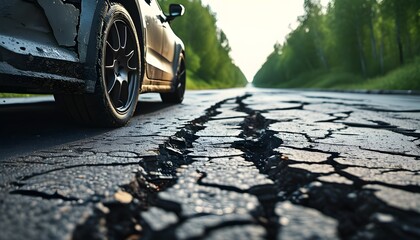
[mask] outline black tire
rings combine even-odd
[[[57,103],[64,107],[72,118],[81,123],[94,126],[115,127],[123,126],[128,123],[135,111],[138,100],[141,78],[142,55],[135,26],[128,12],[122,5],[116,4],[112,4],[105,15],[100,36],[98,54],[98,59],[96,67],[99,75],[95,88],[95,93],[91,94],[54,94]]]
[[[182,103],[184,97],[186,85],[186,68],[184,56],[181,54],[180,56],[177,73],[176,77],[176,81],[174,85],[174,89],[173,92],[166,93],[162,93],[160,94],[161,98],[164,103]]]

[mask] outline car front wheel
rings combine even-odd
[[[78,95],[72,94],[56,94],[55,98],[58,103],[64,106],[73,118],[78,121],[89,125],[111,127],[117,127],[125,125],[130,119],[134,113],[138,100],[140,86],[141,68],[141,52],[135,26],[128,12],[122,5],[112,3],[103,20],[103,27],[101,31],[98,53],[97,69],[99,76],[95,88],[95,93]]]

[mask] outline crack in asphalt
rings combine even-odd
[[[243,151],[247,161],[253,162],[260,172],[264,172],[263,169],[264,161],[270,157],[278,157],[273,150],[280,146],[284,142],[273,135],[277,134],[273,131],[267,130],[270,124],[277,122],[272,120],[267,120],[257,111],[255,111],[242,102],[244,99],[251,96],[247,95],[241,98],[237,98],[236,103],[239,105],[237,110],[249,114],[241,124],[242,132],[240,136],[243,140],[239,142],[235,142],[233,146]],[[279,231],[278,224],[279,217],[275,214],[276,192],[273,184],[264,186],[258,186],[254,188],[254,191],[250,190],[259,200],[262,212],[258,222],[266,229],[266,239],[275,239]],[[299,106],[303,109],[304,105]],[[288,108],[292,110],[297,108]]]
[[[335,130],[328,130],[326,131],[329,132],[322,137],[318,137],[314,139],[316,140],[324,140],[330,138],[331,138],[332,135],[335,134],[340,131],[345,130],[348,128],[346,127],[342,127],[344,128],[339,128]]]
[[[207,176],[207,173],[198,171],[198,173],[202,175],[197,181],[197,185],[198,184],[202,186],[218,188],[223,190],[230,191],[231,191],[242,194],[243,193],[249,193],[249,190],[243,190],[237,187],[233,186],[218,184],[211,183],[207,183],[203,182],[203,178],[204,180]]]
[[[15,184],[19,186],[24,186],[25,184],[21,181],[26,181],[32,178],[48,174],[59,171],[83,167],[104,167],[123,166],[139,165],[139,160],[138,160],[134,162],[128,162],[124,163],[118,162],[103,164],[82,164],[67,166],[46,171],[38,173],[35,173],[27,176],[19,177],[21,178],[17,181],[12,182],[12,184]]]
[[[313,96],[305,95],[306,98],[315,99],[322,99],[335,100],[352,101],[358,102],[362,102],[365,100],[361,99],[347,98],[330,97],[318,96]],[[328,103],[330,102],[325,102]]]
[[[273,181],[275,185],[258,186],[245,190],[232,186],[219,184],[203,183],[207,176],[206,172],[198,172],[200,176],[197,181],[199,185],[221,189],[242,194],[249,193],[257,197],[259,203],[259,209],[252,214],[257,223],[265,228],[266,232],[265,237],[269,239],[274,239],[287,227],[280,224],[285,216],[276,214],[278,207],[278,203],[288,201],[294,204],[311,208],[337,220],[337,225],[338,236],[342,238],[350,238],[370,235],[379,238],[393,236],[397,238],[416,238],[418,233],[412,230],[418,228],[420,224],[412,219],[417,215],[413,211],[397,209],[380,200],[373,190],[366,189],[366,186],[375,185],[402,190],[413,193],[420,193],[420,187],[413,185],[404,186],[377,181],[367,181],[343,170],[353,166],[338,163],[336,159],[341,157],[340,153],[322,150],[313,145],[308,148],[298,148],[290,146],[283,146],[294,149],[327,154],[327,160],[315,163],[301,162],[302,164],[332,166],[335,174],[351,181],[352,185],[326,182],[318,179],[323,176],[330,176],[332,173],[315,173],[308,170],[291,167],[300,162],[282,159],[282,152],[277,153],[273,150],[282,145],[283,141],[277,137],[279,133],[287,133],[303,135],[309,143],[317,143],[316,141],[330,138],[335,134],[352,127],[366,127],[376,129],[387,129],[403,134],[412,132],[411,130],[403,129],[381,121],[371,121],[378,125],[349,124],[341,122],[350,117],[353,111],[341,112],[347,116],[335,117],[331,119],[317,122],[341,123],[347,126],[332,130],[327,130],[328,134],[323,137],[313,138],[307,133],[300,133],[281,130],[277,132],[268,130],[269,125],[278,121],[266,119],[260,113],[269,112],[265,110],[255,111],[242,101],[251,95],[246,95],[235,100],[238,106],[235,110],[248,114],[241,125],[242,131],[239,137],[245,140],[237,141],[232,146],[242,151],[246,160],[254,163],[261,173],[267,174]],[[390,224],[378,217],[378,213],[392,215],[397,221]],[[278,111],[295,110],[301,110],[310,103],[300,103],[300,107],[284,108],[277,108]],[[415,155],[383,151],[375,151],[385,154],[419,158]],[[349,104],[353,106],[366,106],[362,104]],[[383,232],[384,225],[388,230]],[[288,103],[297,103],[293,100]],[[364,166],[363,167],[369,169],[375,169]],[[379,219],[372,222],[375,217]],[[176,214],[181,217],[180,212]],[[376,150],[364,149],[370,151]]]
[[[67,197],[60,194],[56,192],[53,194],[48,194],[43,192],[32,190],[15,190],[8,193],[15,195],[19,195],[33,197],[39,197],[46,200],[52,200],[57,199],[65,201],[74,202],[76,202],[80,200],[80,199],[73,197]]]
[[[393,184],[377,181],[369,181],[363,180],[360,178],[352,174],[348,173],[344,171],[347,167],[337,162],[336,162],[333,157],[331,160],[331,164],[334,168],[336,173],[352,181],[353,181],[353,186],[359,189],[363,188],[364,186],[371,185],[377,185],[394,188],[394,189],[398,189],[414,193],[419,193],[420,191],[420,186],[412,185],[408,184],[404,186]],[[373,168],[368,168],[371,169],[375,169]]]
[[[332,113],[326,114],[332,117],[331,119],[325,120],[320,120],[313,122],[316,123],[334,123],[338,121],[342,121],[348,119],[354,111],[346,111],[342,112]],[[335,116],[338,114],[343,114],[347,116]],[[340,130],[344,130],[348,127],[344,127],[345,128]]]
[[[253,93],[223,100],[210,107],[199,117],[180,126],[177,121],[154,116],[149,134],[138,134],[143,125],[132,126],[125,131],[117,131],[46,151],[39,151],[27,158],[19,157],[17,163],[11,160],[3,161],[12,172],[11,176],[2,177],[5,198],[0,200],[1,211],[18,199],[30,204],[30,214],[39,214],[42,223],[44,213],[50,211],[54,219],[70,217],[66,211],[75,211],[76,218],[63,223],[79,223],[74,231],[74,225],[69,227],[73,239],[219,239],[227,236],[236,239],[420,239],[419,203],[420,187],[418,183],[419,172],[417,163],[420,134],[416,128],[418,109],[387,109],[367,100],[315,96],[275,95],[268,97],[259,93]],[[147,138],[155,138],[148,144],[137,151]],[[33,169],[20,172],[22,166]],[[91,160],[104,163],[89,164]],[[24,209],[16,203],[13,208]],[[189,119],[179,118],[183,123]]]
[[[418,140],[420,138],[420,134],[419,132],[415,132],[418,130],[413,130],[407,129],[395,128],[397,129],[392,129],[393,132],[398,133],[405,136],[410,137],[414,137],[418,139],[414,139],[414,141]]]
[[[417,212],[413,207],[399,208],[384,199],[382,189],[396,191],[403,194],[420,194],[420,187],[407,180],[403,183],[370,178],[371,171],[384,175],[396,173],[405,174],[406,178],[418,175],[418,171],[409,169],[412,159],[419,160],[420,155],[372,149],[360,146],[333,142],[336,136],[357,136],[346,131],[352,127],[387,130],[409,137],[420,139],[419,132],[382,121],[363,119],[374,124],[346,122],[356,111],[343,111],[327,114],[325,110],[310,110],[314,105],[337,104],[372,111],[368,104],[354,104],[330,101],[312,103],[303,101],[282,100],[281,104],[299,104],[292,107],[261,109],[260,105],[253,107],[253,94],[246,94],[240,97],[225,99],[206,109],[203,115],[178,128],[176,133],[170,136],[156,134],[142,135],[126,133],[118,137],[124,138],[147,137],[158,137],[166,140],[153,150],[156,155],[143,156],[133,150],[108,152],[81,147],[73,148],[71,153],[57,151],[39,152],[37,161],[27,161],[33,164],[48,164],[46,160],[56,157],[73,158],[75,153],[90,156],[101,155],[127,161],[97,164],[83,164],[71,165],[20,177],[10,184],[17,188],[9,194],[52,200],[61,200],[73,205],[91,203],[93,213],[79,224],[72,235],[72,239],[201,239],[205,237],[212,239],[231,234],[239,238],[280,239],[302,236],[312,239],[380,239],[384,238],[403,239],[418,239],[420,226]],[[141,168],[134,174],[132,182],[119,185],[119,196],[84,200],[74,196],[67,196],[58,191],[50,193],[24,188],[26,181],[36,177],[68,169],[91,167],[111,167],[115,166],[135,166]],[[410,163],[398,168],[363,165],[363,159],[355,164],[345,161],[349,154],[336,150],[342,148],[330,146],[339,146],[392,156],[410,158]],[[314,137],[303,128],[295,131],[284,128],[280,123],[302,123],[301,111],[313,112],[322,118],[304,126],[317,131]],[[299,146],[287,139],[290,135],[300,140]],[[112,141],[104,136],[101,143],[112,146]],[[322,124],[335,124],[334,128],[316,128]],[[393,112],[420,113],[416,110],[400,111]],[[275,116],[281,116],[282,120],[275,120]],[[339,98],[324,98],[331,100],[339,100]],[[288,118],[287,111],[292,112]]]
[[[406,187],[390,184],[384,184],[381,182],[375,181],[371,182],[363,181],[356,177],[350,174],[347,174],[341,170],[345,168],[333,160],[341,155],[339,153],[317,150],[312,147],[303,150],[325,153],[330,154],[326,161],[316,163],[319,164],[329,164],[333,166],[336,173],[349,179],[354,181],[356,184],[352,187],[361,189],[364,185],[373,184],[381,184],[398,189],[411,190],[414,192],[418,192],[418,188],[410,189],[415,186]],[[311,206],[311,204],[306,204],[308,206],[313,207],[335,218],[339,221],[339,225],[338,229],[341,237],[352,235],[360,228],[364,224],[358,225],[356,220],[347,214],[346,215],[346,219],[338,215],[331,210],[326,210],[321,206],[316,204]],[[301,184],[287,183],[278,181],[280,192],[286,189],[293,194],[299,189],[306,184]],[[322,176],[324,174],[316,174],[307,172],[309,173],[304,174],[307,183],[311,183],[315,181],[318,176]],[[268,231],[268,236],[271,237],[275,236],[281,229],[276,225],[276,221],[272,221],[273,231]],[[283,198],[283,200],[292,200],[293,203],[306,205],[305,204],[298,196],[292,196],[291,197]],[[344,130],[345,128],[334,130],[329,130],[327,135],[322,139],[325,139],[331,136],[338,131]],[[287,172],[298,172],[303,170],[293,170],[293,168],[288,168]],[[259,120],[265,122],[264,130],[269,125],[265,119],[261,119]],[[311,142],[313,141],[307,134],[302,134]],[[242,106],[246,112],[251,112],[253,111]],[[276,175],[280,175],[282,171],[275,170]],[[309,190],[300,195],[304,196],[309,193]],[[272,177],[273,181],[280,179],[276,177]],[[256,164],[261,170],[261,164]],[[377,198],[373,195],[369,196],[374,199]],[[304,197],[304,199],[311,199],[308,197]],[[250,152],[255,152],[253,148]],[[258,160],[266,159],[264,157]],[[282,166],[285,164],[280,164],[280,168]],[[263,141],[262,145],[267,142]],[[273,169],[271,165],[269,169]],[[333,206],[333,209],[337,210],[341,208],[335,209]],[[328,122],[335,122],[332,120]],[[315,138],[318,140],[322,138]],[[341,185],[339,189],[343,188]],[[342,194],[346,196],[349,194]],[[337,120],[343,120],[342,119],[335,119]]]
[[[387,124],[388,125],[382,124],[375,124],[377,125],[371,124],[354,123],[350,122],[343,122],[342,124],[346,125],[350,127],[366,128],[379,129],[384,129],[388,130],[389,129],[394,129],[398,127],[396,126],[395,126]],[[374,122],[373,120],[372,122]]]
[[[367,110],[376,112],[380,112],[395,113],[420,113],[420,109],[406,110],[396,110],[390,109],[374,108],[370,107],[368,108],[362,108],[362,110]]]
[[[195,134],[206,127],[202,126],[212,118],[221,113],[216,110],[223,104],[230,99],[226,99],[217,103],[206,110],[204,115],[197,118],[185,125],[182,129],[172,136],[163,144],[159,146],[158,155],[146,158],[139,164],[144,170],[136,174],[136,179],[129,184],[121,187],[138,200],[126,205],[119,204],[108,206],[110,214],[105,214],[98,210],[83,224],[78,226],[73,235],[74,239],[83,239],[90,238],[94,236],[103,236],[104,238],[119,239],[126,238],[131,235],[140,236],[146,234],[136,229],[143,220],[139,217],[137,213],[147,210],[150,206],[157,204],[157,193],[163,191],[176,183],[177,177],[177,169],[178,169],[193,162],[193,157],[187,156],[189,149],[193,147],[192,144],[198,138]],[[92,225],[97,225],[102,221],[108,222],[112,219],[106,215],[118,215],[119,224],[123,223],[126,228],[120,229],[107,223],[107,230],[105,233],[98,228],[93,228],[97,230],[92,232]],[[127,215],[123,216],[116,211],[121,211],[122,207]]]
[[[277,111],[294,110],[302,110],[305,108],[303,107],[310,104],[308,103],[299,103],[300,105],[296,107],[291,107],[279,108],[265,109],[260,111],[263,113],[267,113],[273,111]],[[295,102],[288,102],[291,103],[297,103]]]
[[[304,147],[302,148],[293,146],[283,145],[282,143],[281,147],[297,150],[312,152],[317,153],[321,153],[330,155],[334,155],[334,158],[339,157],[340,153],[336,152],[324,151],[326,150],[318,149],[314,148],[313,146],[308,148]],[[307,162],[306,162],[306,163],[310,164]],[[326,161],[328,160],[327,158]]]
[[[359,146],[360,149],[363,150],[374,152],[386,154],[391,155],[405,157],[412,157],[416,159],[416,160],[420,160],[420,156],[418,155],[409,154],[396,152],[380,150],[376,149],[372,149],[366,148]]]
[[[378,182],[373,182],[369,183],[349,174],[344,173],[335,166],[336,173],[353,181],[355,183],[350,186],[343,184],[335,184],[323,182],[316,179],[323,174],[315,174],[302,169],[287,168],[288,163],[279,165],[283,170],[273,172],[268,174],[275,180],[280,193],[282,193],[281,201],[290,201],[295,204],[301,205],[316,209],[328,216],[337,219],[339,224],[338,229],[341,238],[351,238],[351,236],[356,236],[362,233],[367,224],[372,224],[369,220],[375,212],[392,213],[398,211],[400,215],[410,215],[409,211],[396,210],[377,198],[372,191],[366,190],[362,187],[368,184],[376,184],[387,185],[399,189],[401,186],[392,186]],[[418,223],[413,222],[411,226],[406,223],[399,226],[392,226],[396,232],[391,235],[383,234],[382,223],[376,223],[380,226],[374,226],[374,229],[369,229],[369,233],[377,237],[381,237],[399,236],[405,238],[411,238],[403,228],[411,229],[418,227]],[[416,188],[414,192],[420,192]],[[403,190],[412,190],[405,188]],[[362,210],[361,206],[364,206]]]
[[[312,173],[306,170],[287,167],[291,164],[286,161],[279,162],[276,169],[266,159],[268,166],[265,171],[276,184],[278,193],[282,196],[279,200],[284,201],[288,200],[296,204],[314,208],[329,216],[337,219],[339,224],[338,228],[339,236],[343,238],[348,238],[352,236],[357,236],[363,232],[373,214],[377,210],[386,213],[392,213],[399,212],[395,215],[413,215],[408,211],[397,210],[378,199],[373,193],[363,189],[363,186],[374,184],[403,190],[419,194],[420,190],[418,186],[402,186],[375,181],[365,181],[353,175],[347,173],[342,170],[347,168],[334,160],[340,156],[339,152],[330,152],[316,149],[313,145],[309,148],[300,148],[283,146],[295,149],[324,153],[330,155],[326,161],[317,162],[316,164],[331,165],[337,174],[353,181],[353,185],[349,186],[341,184],[322,183],[318,182],[317,178],[325,174]],[[408,225],[400,224],[393,224],[390,236],[381,229],[384,223],[378,222],[370,229],[370,233],[377,237],[381,237],[397,236],[407,238],[411,238],[419,233],[413,234],[412,230],[419,226],[419,222],[407,220]],[[293,132],[279,131],[285,133],[299,134],[305,136],[309,143],[314,141],[305,133],[299,133]],[[347,204],[346,200],[349,195],[359,204]],[[342,129],[330,130],[326,138],[330,137],[335,133],[346,128],[340,128]],[[367,211],[357,207],[365,205],[375,210]],[[414,157],[418,160],[418,156],[406,154],[399,154],[401,156]],[[329,189],[320,194],[318,188]],[[343,119],[329,120],[329,122],[335,122]],[[344,207],[342,204],[336,205],[340,201],[344,202]],[[348,212],[342,210],[343,209],[353,209]],[[388,154],[390,152],[382,151],[377,151]],[[266,122],[270,120],[261,119]],[[386,124],[376,122],[381,125]],[[347,115],[350,116],[351,112]]]
[[[221,113],[217,109],[228,99],[215,105],[203,116],[193,121],[174,136],[178,141],[171,141],[171,139],[159,147],[160,154],[154,159],[149,159],[140,163],[147,174],[142,176],[143,182],[137,180],[137,186],[152,181],[153,184],[157,186],[154,191],[145,193],[138,188],[122,187],[137,198],[142,195],[144,200],[144,195],[149,195],[147,206],[137,207],[137,211],[143,211],[155,205],[166,211],[175,213],[179,219],[177,223],[173,224],[169,224],[163,229],[157,232],[145,231],[137,234],[147,238],[153,238],[167,236],[173,236],[174,231],[185,223],[194,219],[192,216],[184,217],[179,204],[169,199],[163,199],[156,194],[174,186],[178,180],[176,168],[182,170],[192,163],[197,162],[194,158],[194,154],[187,155],[193,152],[187,149],[192,148],[194,141],[198,139],[195,135],[198,131],[204,129],[203,125],[209,121],[218,121],[213,117]],[[217,191],[224,191],[239,194],[248,194],[255,195],[260,203],[259,206],[260,210],[253,211],[252,215],[255,220],[237,221],[223,221],[211,227],[206,227],[203,233],[207,234],[230,225],[258,224],[264,227],[267,231],[267,236],[272,239],[277,233],[276,225],[272,225],[278,218],[274,212],[274,208],[276,196],[275,191],[272,184],[268,184],[252,186],[248,190],[243,190],[237,187],[221,184],[204,182],[208,176],[207,170],[201,171],[197,169],[195,173],[192,172],[193,181],[199,186],[211,189],[218,189]],[[246,109],[241,101],[251,95],[246,95],[236,100],[238,112],[244,112],[249,115],[244,118],[244,123],[241,124],[242,132],[239,137],[249,139],[242,142],[234,142],[233,146],[244,151],[244,153],[233,156],[229,154],[222,157],[207,157],[207,161],[222,160],[231,157],[240,157],[244,156],[248,161],[251,160],[255,165],[262,164],[262,162],[258,162],[256,153],[250,160],[250,149],[246,149],[259,142],[258,135],[251,129],[257,129],[259,122],[255,120],[262,117],[259,115],[254,115],[252,109]],[[73,236],[86,236],[86,231],[91,228],[87,226],[80,226]],[[263,142],[271,142],[277,146],[270,145],[273,149],[282,143],[274,139],[268,139]],[[169,180],[157,178],[151,178],[150,175],[168,176]],[[144,219],[140,218],[136,222],[145,224]],[[266,132],[270,132],[270,138],[276,133],[267,130]],[[122,237],[127,235],[127,233],[121,233],[117,236]],[[115,236],[115,230],[111,230],[113,236]],[[265,128],[269,124],[265,124],[261,129]],[[255,150],[262,146],[254,146]],[[270,155],[273,151],[264,153]],[[195,131],[187,131],[192,128]],[[261,135],[263,138],[269,135]],[[188,139],[181,142],[180,139]],[[257,139],[251,140],[254,136]],[[223,119],[233,119],[231,117]],[[112,207],[109,211],[113,212]],[[263,150],[257,153],[263,153]]]

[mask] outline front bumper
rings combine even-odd
[[[0,62],[0,92],[30,93],[60,93],[58,92],[67,93],[83,93],[85,89],[85,81],[80,79],[58,75],[54,74],[20,70],[5,62]]]
[[[24,55],[16,53],[2,47],[0,47],[0,92],[11,92],[34,93],[52,93],[63,92],[72,93],[85,92],[85,80],[83,80],[83,66],[79,63],[62,60],[37,57],[30,55]]]

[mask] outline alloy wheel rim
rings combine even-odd
[[[121,20],[115,20],[109,30],[106,37],[106,42],[104,48],[104,75],[107,94],[115,110],[120,113],[124,113],[132,106],[136,92],[138,91],[139,71],[139,62],[137,45],[131,28],[127,26],[127,23]]]

